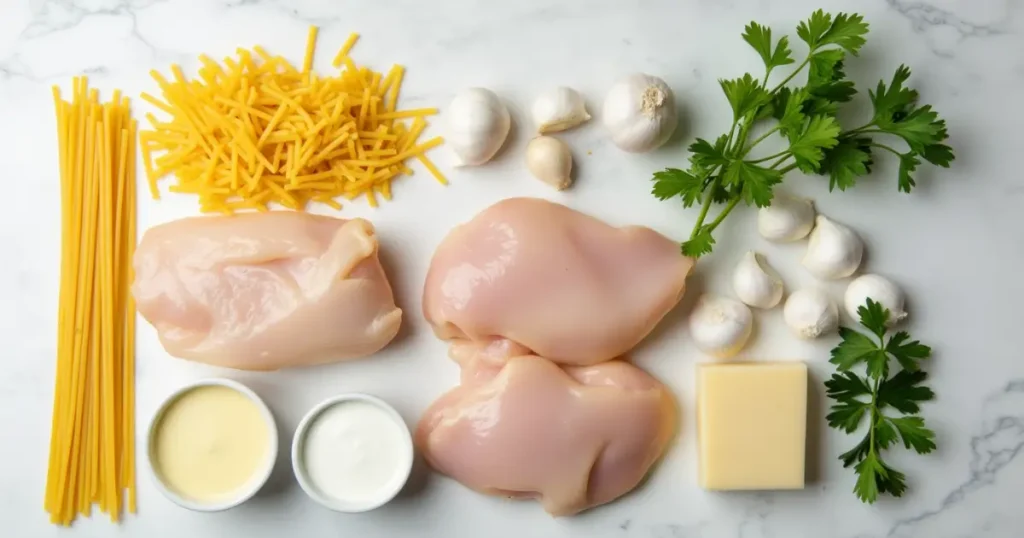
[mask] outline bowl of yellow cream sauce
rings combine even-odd
[[[172,501],[186,508],[199,511],[220,511],[239,505],[257,493],[271,475],[278,452],[278,435],[273,415],[259,396],[249,388],[233,380],[214,378],[191,383],[177,390],[164,401],[153,418],[149,429],[147,455],[158,489]]]

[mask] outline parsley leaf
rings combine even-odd
[[[934,398],[934,392],[929,388],[920,385],[927,377],[926,373],[921,371],[910,372],[902,370],[890,378],[880,383],[876,400],[878,407],[889,406],[905,414],[914,414],[920,412],[919,402],[928,401]]]
[[[691,153],[691,161],[704,168],[714,168],[712,167],[728,164],[729,160],[725,154],[726,150],[727,136],[722,134],[713,145],[705,139],[699,138],[693,143],[688,148]]]
[[[836,365],[839,372],[845,372],[860,363],[867,361],[869,357],[879,352],[878,344],[863,334],[852,329],[840,327],[839,331],[842,341],[839,345],[832,349],[830,362]]]
[[[843,191],[855,185],[857,178],[869,174],[873,162],[870,144],[871,140],[867,138],[841,138],[836,145],[825,152],[821,167],[821,173],[828,173],[830,183],[829,187],[830,191],[836,189]]]
[[[886,346],[886,351],[892,355],[899,363],[904,370],[913,371],[917,370],[918,366],[915,361],[926,359],[930,357],[931,351],[930,347],[922,344],[918,341],[914,341],[906,342],[910,339],[910,335],[904,331],[900,331],[891,337]]]
[[[887,326],[891,313],[869,297],[864,305],[860,306],[857,310],[860,322],[864,326],[880,338],[885,334]]]
[[[932,452],[936,447],[934,440],[935,436],[934,432],[924,426],[924,421],[921,417],[913,416],[906,416],[895,418],[886,418],[898,431],[903,441],[906,448],[915,450],[918,454],[926,454]]]
[[[781,173],[776,170],[760,166],[749,161],[738,160],[730,163],[723,176],[725,185],[741,185],[741,197],[749,205],[755,205],[760,208],[770,205],[773,195],[772,190],[775,185],[781,182]]]
[[[906,490],[905,476],[885,463],[881,454],[901,442],[907,448],[923,455],[935,449],[935,435],[918,415],[921,403],[935,398],[932,389],[922,385],[928,376],[918,369],[918,362],[930,356],[930,348],[912,339],[905,331],[897,332],[886,340],[890,312],[872,299],[868,299],[867,304],[857,310],[862,325],[878,339],[849,328],[840,328],[841,343],[833,349],[830,361],[837,365],[837,370],[825,384],[827,397],[835,400],[825,418],[829,427],[853,434],[866,422],[868,431],[858,444],[838,457],[845,467],[853,466],[857,475],[854,491],[863,502],[874,503],[883,492],[898,497]],[[890,377],[889,360],[896,360],[902,368]],[[858,375],[851,368],[865,362],[865,377]]]
[[[839,106],[855,97],[858,88],[847,77],[845,62],[859,54],[869,27],[861,15],[840,13],[834,16],[819,9],[797,26],[797,34],[810,48],[802,60],[794,59],[788,35],[775,36],[770,27],[753,21],[745,26],[741,38],[757,53],[764,65],[763,76],[746,73],[739,77],[718,79],[734,118],[726,134],[714,138],[697,138],[689,147],[689,168],[684,171],[672,167],[654,174],[653,196],[663,200],[678,198],[686,209],[699,204],[700,211],[687,243],[681,249],[694,258],[712,252],[715,228],[742,202],[749,206],[766,207],[772,203],[774,187],[792,170],[829,176],[829,190],[847,190],[872,171],[875,148],[891,151],[899,158],[898,188],[909,193],[917,184],[916,172],[924,162],[948,168],[954,158],[952,149],[944,143],[948,136],[945,123],[929,105],[917,106],[918,92],[906,86],[911,71],[901,65],[890,81],[882,81],[869,93],[874,111],[871,122],[856,128],[843,130],[839,118]],[[762,157],[748,157],[753,149],[778,131],[788,145],[776,153]],[[864,359],[874,375],[888,375],[887,360],[875,355]],[[902,138],[910,149],[901,151],[874,141],[877,136]],[[767,86],[774,70],[796,63],[796,67],[775,86]],[[807,81],[804,85],[790,84],[806,68]],[[775,119],[777,126],[760,130],[760,124]],[[724,204],[716,216],[710,209],[714,204]]]
[[[748,72],[741,78],[730,80],[721,79],[719,82],[732,108],[735,122],[753,113],[763,105],[769,102],[771,97],[768,93]]]
[[[864,35],[868,34],[868,26],[860,15],[840,13],[833,20],[831,16],[819,9],[806,21],[799,23],[797,30],[798,36],[813,50],[826,45],[833,44],[837,45],[856,56],[865,42]]]
[[[871,394],[871,389],[861,378],[850,372],[844,372],[841,374],[835,374],[825,383],[827,391],[827,395],[832,398],[842,401],[853,399],[859,396]]]
[[[783,36],[780,40],[773,51],[772,46],[771,29],[752,21],[746,26],[742,37],[761,57],[769,73],[773,68],[794,63],[788,44],[788,37]]]
[[[691,239],[682,243],[681,248],[682,254],[689,257],[697,258],[712,251],[715,241],[710,231],[705,227],[700,229],[696,235]]]
[[[898,186],[898,190],[901,192],[909,193],[914,186],[916,186],[916,181],[909,175],[915,171],[920,161],[913,152],[899,155]]]
[[[666,168],[665,170],[654,174],[654,185],[651,193],[660,200],[664,200],[678,196],[683,198],[684,207],[689,207],[699,200],[703,189],[703,184],[702,180],[687,172],[673,168]]]
[[[819,115],[810,118],[803,130],[791,143],[789,151],[794,158],[797,165],[800,169],[808,173],[817,172],[824,157],[823,150],[836,147],[841,128],[832,116]]]
[[[839,403],[832,406],[830,412],[827,414],[826,419],[830,427],[844,430],[848,433],[852,433],[859,427],[864,415],[870,408],[869,404],[853,400]]]

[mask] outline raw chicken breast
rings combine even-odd
[[[426,280],[423,299],[424,314],[439,338],[453,341],[453,354],[462,342],[481,343],[495,350],[503,346],[499,340],[508,339],[519,354],[525,349],[561,364],[589,365],[618,357],[639,343],[680,300],[694,260],[680,255],[678,243],[646,227],[633,226],[616,228],[559,204],[532,198],[513,198],[496,203],[448,234],[434,254]]]
[[[173,356],[231,368],[265,370],[321,363],[369,355],[383,348],[397,334],[403,313],[396,307],[391,288],[378,258],[378,243],[371,223],[361,219],[344,220],[301,213],[280,211],[220,217],[187,218],[148,229],[137,250],[134,260],[136,275],[132,290],[140,312],[157,330],[164,348]]]
[[[546,511],[555,516],[571,515],[616,499],[636,487],[667,446],[676,420],[676,409],[668,390],[655,379],[627,362],[612,361],[593,366],[562,368],[538,356],[519,356],[497,363],[463,357],[463,384],[442,396],[427,410],[416,431],[416,444],[434,469],[481,493],[539,500]]]

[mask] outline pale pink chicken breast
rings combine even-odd
[[[545,510],[555,516],[571,515],[620,497],[636,487],[665,450],[676,423],[676,408],[668,390],[645,372],[623,361],[612,361],[593,366],[560,368],[550,361],[533,355],[510,358],[500,364],[463,357],[463,383],[440,398],[426,411],[415,433],[416,444],[431,467],[479,493],[540,500]]]
[[[498,202],[451,231],[434,253],[426,279],[423,298],[423,312],[438,337],[453,342],[453,354],[461,343],[482,344],[500,352],[502,339],[511,341],[508,357],[528,351],[565,365],[589,365],[619,357],[640,342],[681,299],[694,260],[680,255],[678,243],[646,227],[630,226],[618,228],[559,204],[535,198],[514,198]]]
[[[362,219],[344,220],[295,212],[274,212],[183,219],[148,229],[138,247],[134,260],[136,275],[132,288],[140,313],[156,328],[164,348],[173,356],[236,369],[265,370],[322,363],[370,355],[386,346],[398,332],[403,312],[395,306],[392,290],[378,258],[378,244],[372,224]]]

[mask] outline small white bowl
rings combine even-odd
[[[291,456],[294,475],[301,487],[308,496],[325,507],[338,512],[351,513],[365,512],[378,508],[391,501],[405,486],[411,473],[414,457],[414,451],[412,437],[407,424],[398,412],[389,404],[377,397],[361,393],[345,393],[327,399],[318,404],[305,415],[298,426],[293,439],[291,450]],[[366,502],[350,502],[326,496],[317,489],[307,472],[304,459],[304,443],[309,429],[322,412],[336,405],[352,401],[363,401],[377,406],[399,425],[405,434],[404,439],[406,446],[405,457],[400,469],[402,475],[394,487],[379,498]]]
[[[194,511],[209,512],[223,511],[239,505],[253,497],[265,484],[271,474],[275,464],[278,452],[278,433],[275,419],[266,404],[256,393],[246,386],[236,381],[223,378],[210,378],[189,383],[175,391],[163,401],[152,419],[148,428],[146,455],[155,484],[164,496],[180,506]],[[223,386],[234,390],[245,396],[257,406],[268,427],[268,452],[263,467],[255,473],[249,484],[239,490],[237,495],[227,500],[214,503],[196,501],[180,494],[166,484],[160,474],[153,450],[153,440],[164,413],[175,401],[188,392],[204,386]]]

